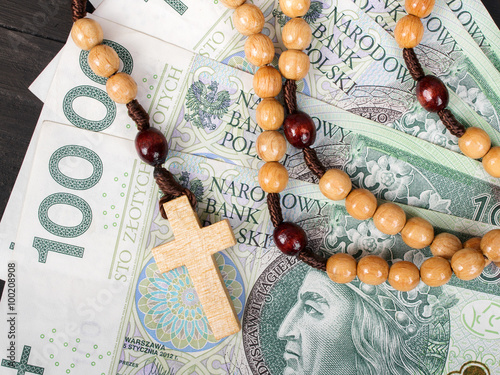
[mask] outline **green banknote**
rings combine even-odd
[[[494,21],[489,14],[487,10],[480,0],[462,1],[464,0],[445,0],[446,3],[469,34],[499,72],[500,70],[500,40],[498,36],[500,32]]]
[[[259,168],[262,162],[255,153],[255,142],[261,131],[255,121],[255,109],[260,99],[253,92],[252,75],[106,21],[100,20],[106,33],[110,38],[107,43],[113,46],[122,57],[124,69],[128,69],[139,84],[139,100],[149,111],[153,125],[167,134],[172,149],[194,154],[217,158],[251,168]],[[319,100],[299,94],[299,104],[301,109],[313,117],[316,124],[318,137],[315,145],[325,166],[343,169],[350,175],[355,185],[369,189],[380,198],[498,225],[500,221],[500,184],[484,172],[480,163],[458,154],[327,104]],[[65,49],[45,106],[54,110],[54,121],[73,124],[78,127],[133,139],[136,131],[123,106],[119,107],[108,99],[104,91],[104,82],[91,75],[85,64],[85,56],[70,41]],[[284,162],[294,178],[310,181],[314,178],[305,166],[301,152],[289,146]],[[435,133],[439,125],[433,122],[433,129],[422,135],[433,143],[445,146],[448,140],[442,129]],[[413,120],[414,127],[418,128],[417,120]]]
[[[241,333],[218,341],[213,338],[194,288],[184,266],[161,275],[151,255],[151,248],[174,238],[167,221],[160,217],[157,202],[159,196],[151,167],[138,160],[131,140],[45,121],[41,129],[17,241],[13,251],[2,249],[1,272],[14,267],[19,293],[12,310],[0,304],[3,326],[10,317],[9,312],[18,313],[14,359],[2,357],[2,375],[23,364],[51,374],[84,373],[103,374],[331,374],[354,368],[357,374],[370,374],[378,368],[383,374],[443,374],[459,370],[473,359],[475,368],[494,371],[499,355],[498,308],[500,304],[498,286],[499,270],[491,264],[480,277],[467,283],[454,278],[445,287],[429,288],[422,283],[413,292],[398,293],[386,283],[376,287],[356,282],[342,286],[331,283],[326,274],[306,267],[294,258],[283,257],[275,247],[265,196],[257,181],[257,171],[203,157],[170,151],[166,166],[198,199],[197,211],[204,226],[228,218],[235,233],[238,245],[217,254],[217,262],[243,327]],[[429,249],[410,250],[399,236],[384,235],[375,228],[372,221],[358,221],[348,216],[343,203],[326,200],[315,184],[291,179],[280,199],[285,219],[299,224],[307,231],[310,247],[323,256],[337,252],[347,252],[358,258],[368,254],[378,254],[392,263],[403,259],[419,265],[432,254]],[[408,215],[429,219],[437,232],[454,232],[463,241],[491,230],[493,226],[418,208],[402,206]]]
[[[499,100],[500,90],[499,72],[481,50],[474,40],[461,25],[454,13],[446,3],[446,0],[437,0],[431,14],[423,20],[425,32],[422,41],[415,49],[420,62],[434,74],[441,78],[447,85],[450,90],[455,92],[458,96],[486,120],[494,129],[499,130],[500,108]],[[405,15],[404,0],[391,1],[369,0],[353,0],[369,15],[387,31],[392,34],[397,21]],[[455,108],[450,105],[451,110]]]
[[[356,4],[349,0],[313,1],[309,12],[305,17],[313,31],[313,42],[306,50],[311,62],[310,74],[299,84],[299,90],[313,97],[415,136],[427,139],[429,134],[443,133],[445,129],[436,113],[427,113],[416,100],[414,89],[415,84],[404,63],[401,50],[393,38]],[[203,3],[189,8],[181,15],[170,6],[160,3],[144,3],[131,0],[106,0],[96,12],[99,16],[124,24],[164,40],[241,69],[253,72],[256,68],[250,65],[244,57],[244,45],[246,38],[241,36],[232,24],[232,10],[224,10],[221,4]],[[459,120],[465,124],[479,126],[488,132],[494,144],[499,144],[498,117],[494,106],[482,92],[476,81],[494,83],[500,80],[499,73],[494,69],[485,76],[485,69],[465,66],[460,65],[460,69],[447,70],[448,77],[441,76],[450,88],[450,107]],[[278,1],[261,0],[253,2],[263,11],[267,21],[263,32],[273,38],[278,55],[284,49],[281,39],[281,28],[288,19],[279,11]],[[211,19],[211,26],[189,43],[181,44],[185,37],[165,31],[165,24],[149,21],[160,16],[169,19],[171,25],[191,20],[194,24],[198,18]],[[452,61],[446,54],[438,53],[435,57],[441,66],[449,66]],[[445,146],[457,151],[457,138],[449,135]],[[474,93],[478,93],[472,101],[468,98]],[[447,48],[455,43],[444,43]],[[471,47],[480,48],[472,42]]]

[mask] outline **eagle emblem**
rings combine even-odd
[[[222,90],[218,92],[218,82],[212,81],[209,85],[205,84],[200,80],[198,80],[191,85],[186,96],[186,106],[189,112],[185,114],[185,120],[189,122],[193,125],[201,128],[205,128],[209,130],[214,130],[218,124],[214,123],[216,118],[220,119],[227,113],[230,102],[230,96],[228,91]]]

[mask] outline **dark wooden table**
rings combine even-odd
[[[1,0],[0,11],[0,128],[0,217],[2,216],[17,175],[21,165],[43,104],[27,89],[31,83],[63,46],[72,25],[70,11],[70,0]],[[500,0],[482,0],[499,26],[500,24]]]

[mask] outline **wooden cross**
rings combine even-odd
[[[198,215],[193,210],[186,196],[182,196],[163,205],[174,234],[175,240],[152,249],[153,255],[161,274],[181,266],[186,266],[207,318],[212,331],[217,340],[235,333],[241,329],[240,323],[213,254],[236,244],[236,240],[228,220],[226,219],[210,226],[202,228]]]

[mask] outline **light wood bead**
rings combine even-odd
[[[435,4],[435,0],[405,0],[405,8],[408,14],[410,14],[420,18],[424,18],[431,14]]]
[[[263,165],[259,171],[258,176],[259,183],[261,187],[265,192],[270,193],[278,193],[282,191],[286,188],[288,181],[288,173],[285,167],[278,162],[268,162]]]
[[[470,127],[466,129],[464,134],[459,138],[458,143],[459,147],[463,154],[471,158],[476,159],[482,158],[489,151],[491,147],[491,142],[490,138],[487,133],[483,130],[479,128],[475,127]]]
[[[480,253],[473,249],[468,248],[464,248],[453,255],[451,262],[451,266],[455,274],[459,279],[468,281],[473,279],[479,276],[482,272],[484,268],[484,257]]]
[[[400,207],[393,203],[384,203],[377,209],[373,217],[374,224],[382,233],[390,235],[394,235],[400,232],[404,228],[406,221],[406,216],[404,212]]]
[[[95,46],[101,44],[103,40],[103,31],[99,23],[92,19],[86,18],[81,18],[74,23],[71,32],[71,36],[76,45],[80,48],[84,50],[89,50]]]
[[[354,218],[360,220],[365,220],[371,218],[374,214],[377,208],[377,200],[373,193],[366,189],[354,189],[349,194],[346,199],[345,205],[348,213]]]
[[[483,254],[487,257],[494,262],[500,262],[500,229],[496,229],[490,231],[484,235],[480,243],[480,248]]]
[[[224,6],[228,7],[229,8],[234,9],[242,5],[247,0],[220,0]]]
[[[260,34],[255,34],[248,37],[244,47],[245,55],[247,60],[254,65],[261,66],[269,64],[273,61],[275,53],[274,45],[271,39],[266,35],[259,33]]]
[[[299,50],[303,50],[307,48],[310,44],[312,40],[312,31],[310,26],[304,19],[300,18],[293,18],[287,22],[283,28],[282,33],[282,39],[284,44],[287,49]]]
[[[423,282],[429,286],[434,287],[438,287],[444,285],[451,279],[452,275],[452,270],[449,261],[441,257],[433,257],[424,261],[421,266],[420,271],[420,276]]]
[[[463,248],[471,248],[479,252],[480,252],[481,255],[484,255],[480,247],[480,245],[482,238],[478,237],[475,237],[470,239],[463,244]],[[492,261],[490,259],[486,258],[484,258],[485,262],[485,267],[489,265]]]
[[[283,123],[285,114],[283,105],[279,101],[274,98],[264,98],[258,105],[256,109],[256,116],[257,124],[264,130],[276,130],[280,128]]]
[[[424,31],[424,27],[421,21],[418,17],[411,15],[407,15],[398,21],[394,30],[394,35],[397,42],[401,48],[413,48],[417,46],[421,41],[423,37]]]
[[[412,263],[407,261],[401,261],[396,263],[391,266],[389,271],[388,280],[391,286],[396,290],[406,292],[412,290],[419,284],[420,280],[420,273],[418,267]]]
[[[426,220],[422,218],[418,217],[413,217],[408,220],[405,225],[401,232],[402,238],[405,243],[412,248],[417,249],[421,249],[428,246],[433,242],[434,236],[434,229],[432,225]]]
[[[321,178],[319,182],[319,187],[322,194],[329,199],[334,200],[343,200],[348,195],[352,188],[352,183],[349,176],[343,171],[338,169],[329,169]]]
[[[331,280],[337,283],[342,283],[342,284],[351,282],[356,276],[357,264],[355,259],[350,254],[342,253],[336,253],[329,258],[326,265],[326,271]]]
[[[291,18],[300,17],[304,16],[308,11],[310,7],[310,0],[279,0],[279,4],[284,14]]]
[[[463,244],[463,248],[470,248],[474,249],[478,251],[481,251],[480,245],[482,238],[480,237],[475,237],[468,240]]]
[[[463,248],[462,244],[459,238],[452,234],[448,233],[439,233],[434,239],[430,247],[432,254],[436,256],[442,257],[446,259],[450,259],[455,253]]]
[[[482,163],[484,168],[487,173],[496,178],[500,177],[500,147],[492,147],[484,157],[483,156]]]
[[[138,89],[136,83],[131,76],[125,73],[117,73],[109,78],[106,83],[106,90],[111,99],[117,103],[126,104],[135,99]]]
[[[99,76],[104,77],[109,77],[118,71],[120,64],[120,60],[118,55],[114,49],[106,45],[101,44],[94,47],[90,50],[88,57],[88,63],[93,72]]]
[[[298,81],[306,77],[310,67],[310,63],[309,58],[304,52],[297,50],[287,50],[282,53],[279,59],[279,68],[283,76],[287,79]]]
[[[265,19],[263,14],[261,10],[256,6],[252,4],[244,4],[236,8],[233,14],[233,22],[237,30],[242,34],[248,36],[259,33],[263,30]]]
[[[386,281],[389,273],[389,266],[387,262],[382,258],[378,256],[374,255],[368,255],[359,260],[357,268],[357,276],[363,283],[373,285],[378,285]]]
[[[281,90],[282,84],[282,78],[280,72],[276,69],[270,66],[265,66],[258,69],[254,76],[253,81],[253,87],[256,95],[262,98],[273,98],[279,94]]]
[[[276,131],[265,131],[258,136],[256,143],[256,149],[257,153],[261,159],[267,162],[279,161],[285,154],[287,147],[287,143],[285,137],[280,133]]]

